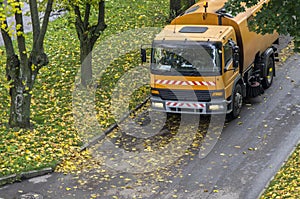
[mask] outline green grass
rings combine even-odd
[[[41,69],[33,89],[31,112],[32,123],[34,126],[34,130],[27,130],[11,129],[7,128],[10,98],[6,87],[5,68],[5,55],[1,56],[0,63],[0,116],[0,176],[51,166],[60,161],[76,155],[79,148],[85,139],[79,134],[74,126],[74,119],[72,109],[72,91],[74,87],[75,77],[80,67],[79,62],[79,44],[75,30],[70,21],[70,16],[67,15],[52,22],[49,26],[45,42],[45,50],[49,56],[50,64]],[[118,33],[125,31],[143,27],[163,27],[166,21],[168,14],[168,0],[160,1],[151,0],[147,1],[117,0],[113,0],[106,3],[106,22],[108,26],[101,37],[98,41],[97,46],[102,41],[107,39]],[[96,104],[97,118],[103,129],[115,122],[114,118],[109,109],[112,90],[115,86],[118,79],[127,71],[136,66],[139,61],[139,56],[138,52],[129,52],[113,62],[100,79],[96,79],[101,86],[98,90],[97,88],[96,99]],[[146,91],[136,101],[134,96],[130,106],[133,107],[143,99]],[[28,49],[30,49],[31,38],[31,34],[26,35]]]

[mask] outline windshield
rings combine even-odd
[[[175,74],[188,75],[200,75],[204,73],[207,75],[208,73],[212,75],[219,75],[221,70],[220,64],[221,60],[220,50],[213,44],[208,43],[195,45],[193,41],[193,45],[189,45],[185,44],[184,45],[176,44],[158,44],[154,46],[152,53],[152,61],[151,68],[153,73],[160,74],[177,75]]]

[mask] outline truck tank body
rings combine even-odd
[[[243,72],[247,70],[249,66],[253,63],[257,54],[259,55],[265,51],[269,47],[278,40],[278,35],[275,31],[273,34],[267,34],[263,35],[250,31],[248,26],[248,22],[252,19],[256,12],[260,10],[264,2],[268,1],[260,1],[257,5],[252,7],[241,13],[233,17],[225,16],[221,18],[221,25],[220,22],[219,15],[220,15],[219,11],[224,7],[226,0],[211,0],[205,2],[208,2],[208,7],[206,13],[203,5],[203,1],[198,2],[190,8],[182,15],[174,19],[171,23],[173,26],[180,25],[217,25],[232,26],[235,31],[237,39],[237,43],[240,48],[240,64],[243,68]]]

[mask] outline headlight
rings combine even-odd
[[[210,105],[209,108],[209,110],[216,111],[216,110],[220,110],[224,109],[224,106],[222,105]]]
[[[163,109],[164,107],[163,103],[159,102],[152,102],[152,107],[154,108]]]

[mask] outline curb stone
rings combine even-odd
[[[50,168],[46,168],[39,170],[35,170],[26,172],[22,172],[20,175],[21,179],[27,179],[36,177],[47,174],[51,173],[55,170],[53,169],[49,167]]]
[[[19,181],[40,176],[51,173],[55,170],[54,169],[50,167],[39,170],[35,170],[26,172],[23,172],[19,174],[15,174],[3,177],[0,178],[0,186],[4,186],[4,185],[13,183]]]
[[[17,175],[15,174],[7,176],[5,176],[0,178],[0,186],[10,183],[12,183],[17,180]]]

